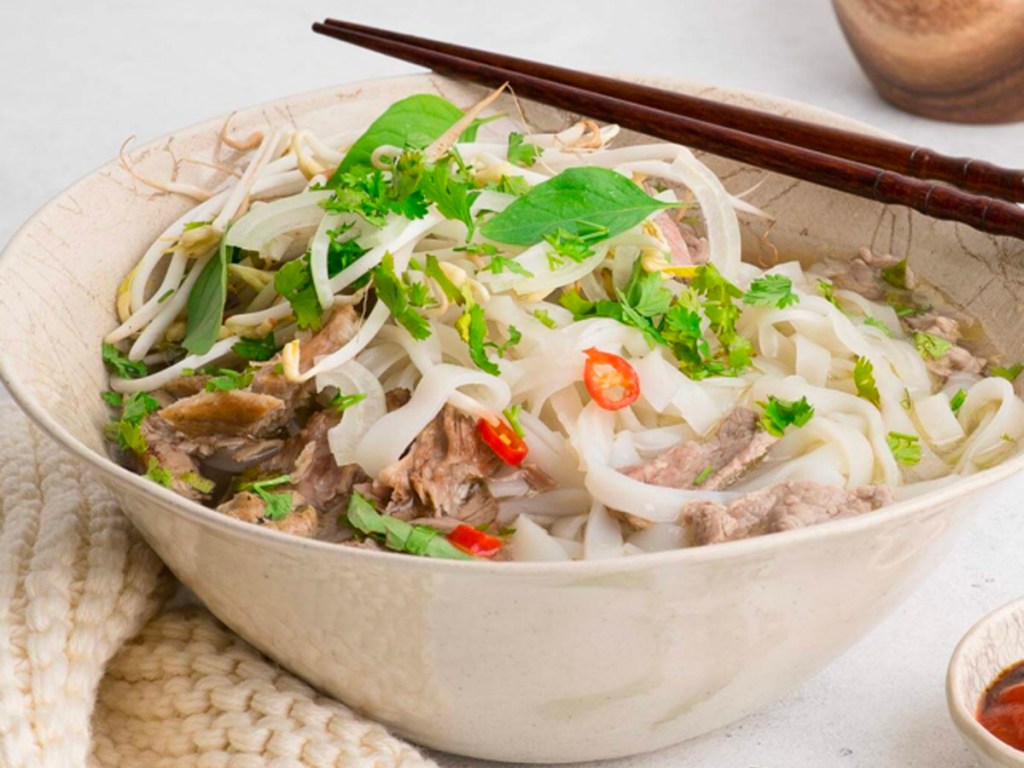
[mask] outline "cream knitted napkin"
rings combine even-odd
[[[168,611],[147,623],[177,586],[88,469],[56,447],[11,404],[0,404],[0,643],[0,768],[79,768],[83,766],[137,768],[367,767],[378,768],[432,766],[416,750],[389,735],[380,725],[363,720],[343,705],[325,698],[274,665],[198,606]]]

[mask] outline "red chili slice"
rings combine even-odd
[[[466,524],[461,524],[447,536],[449,542],[466,553],[479,557],[490,557],[497,553],[502,547],[502,541]]]
[[[640,395],[640,386],[638,376],[634,368],[621,356],[601,351],[595,348],[591,348],[584,351],[587,356],[584,371],[584,383],[593,400],[602,408],[608,410],[619,410],[635,402]]]
[[[514,466],[521,464],[528,452],[526,444],[505,421],[490,422],[485,419],[480,419],[477,424],[477,431],[485,443],[505,462]]]

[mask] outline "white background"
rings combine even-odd
[[[113,156],[123,139],[134,133],[144,142],[168,131],[238,107],[341,82],[413,71],[409,66],[311,34],[311,21],[330,15],[581,68],[669,75],[778,94],[845,113],[937,149],[1009,164],[1024,164],[1024,126],[966,127],[932,122],[901,113],[881,102],[860,73],[824,0],[632,0],[628,2],[527,0],[513,2],[377,0],[316,1],[168,0],[164,2],[5,0],[0,4],[0,243],[5,242],[30,213],[65,186]],[[951,555],[902,608],[838,662],[772,708],[718,732],[670,750],[604,765],[641,767],[788,768],[966,768],[975,764],[947,718],[942,684],[948,657],[960,635],[983,614],[1024,592],[1024,515],[1015,503],[1024,493],[1024,477],[978,500],[978,513]],[[470,766],[475,762],[439,756],[443,766]]]

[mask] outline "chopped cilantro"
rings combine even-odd
[[[437,303],[430,294],[430,290],[426,283],[420,282],[412,282],[405,280],[406,289],[408,302],[411,307],[422,308],[433,305]]]
[[[458,304],[466,303],[467,298],[459,288],[454,284],[443,270],[436,256],[428,254],[426,258],[426,266],[423,271],[426,276],[437,282],[445,296],[450,300]]]
[[[521,438],[525,437],[525,432],[521,424],[519,416],[521,411],[521,404],[515,404],[503,410],[502,413],[517,436]]]
[[[1011,382],[1015,381],[1024,369],[1024,364],[1018,362],[1008,367],[998,366],[989,366],[988,375],[1003,378]]]
[[[913,465],[918,463],[921,458],[921,448],[919,439],[916,435],[911,435],[895,432],[888,432],[887,444],[895,459],[899,462],[906,465]]]
[[[896,288],[903,289],[908,289],[907,280],[907,261],[905,258],[891,266],[880,269],[880,275],[883,281]]]
[[[493,347],[496,351],[499,357],[504,357],[509,348],[516,345],[521,341],[522,335],[520,331],[513,325],[508,326],[509,339],[503,344],[499,344],[492,342],[487,342],[486,346]]]
[[[558,256],[568,258],[576,263],[580,263],[595,253],[590,244],[606,236],[607,232],[606,228],[583,234],[575,234],[563,228],[559,228],[553,232],[544,236],[544,241],[548,243]]]
[[[694,479],[692,484],[696,487],[701,486],[714,472],[714,467],[708,464]]]
[[[526,167],[530,167],[534,165],[541,154],[543,150],[539,147],[533,144],[524,143],[524,135],[516,132],[511,132],[508,136],[508,141],[507,158],[510,163]]]
[[[120,393],[112,391],[103,391],[100,395],[103,400],[111,407],[121,407],[123,403],[123,395]]]
[[[230,391],[244,388],[250,385],[253,379],[254,372],[250,367],[245,370],[240,372],[229,369],[220,369],[205,382],[205,390],[209,392],[222,391]]]
[[[150,456],[148,461],[147,470],[144,474],[144,477],[166,488],[171,488],[173,481],[173,476],[170,471],[160,465],[158,460],[154,457]]]
[[[419,341],[430,337],[431,331],[429,322],[412,308],[408,299],[405,285],[395,273],[393,256],[386,252],[381,263],[372,270],[372,281],[378,299],[386,305],[398,323],[405,327],[412,337]]]
[[[263,337],[244,337],[232,346],[232,351],[244,359],[251,361],[265,361],[270,359],[275,355],[277,350],[274,334],[270,333]]]
[[[120,419],[111,422],[105,432],[110,440],[116,441],[122,451],[138,454],[142,454],[146,452],[149,446],[141,431],[141,424],[146,415],[160,409],[160,402],[146,392],[139,392],[124,398]]]
[[[966,400],[967,394],[965,390],[961,388],[950,398],[950,408],[954,413],[958,413],[960,409]]]
[[[142,361],[132,361],[112,344],[104,343],[102,347],[102,361],[122,379],[134,379],[148,375],[147,365]]]
[[[479,305],[473,303],[464,313],[456,325],[463,339],[467,343],[472,361],[480,369],[494,376],[500,375],[500,370],[496,364],[488,358],[486,351],[488,330],[483,310]]]
[[[293,501],[292,492],[271,492],[266,489],[292,483],[292,478],[287,474],[261,480],[244,483],[239,486],[239,490],[253,492],[263,500],[265,507],[263,516],[273,521],[278,521],[285,518],[292,511]]]
[[[531,315],[549,329],[553,329],[557,327],[556,322],[551,317],[549,313],[546,309],[537,309]]]
[[[831,304],[842,311],[842,307],[838,299],[834,294],[834,285],[826,280],[818,280],[817,285],[820,294]]]
[[[929,332],[915,332],[913,336],[913,342],[915,347],[918,351],[922,358],[927,359],[936,360],[942,357],[952,348],[953,344],[947,340]]]
[[[521,196],[530,191],[530,185],[523,177],[502,175],[498,182],[492,182],[486,185],[487,188],[500,193]]]
[[[787,276],[776,274],[769,274],[752,281],[748,290],[743,296],[743,302],[750,305],[765,306],[783,308],[799,302],[799,296],[793,292],[792,282]]]
[[[202,494],[208,494],[213,491],[215,486],[214,482],[202,476],[194,471],[189,471],[179,476],[178,479],[187,484]]]
[[[493,256],[502,252],[493,244],[485,243],[468,243],[464,245],[455,247],[452,250],[459,252],[464,252],[471,255],[484,255]]]
[[[329,406],[340,413],[366,399],[367,395],[364,393],[344,394],[339,391],[330,401]]]
[[[297,324],[300,329],[318,330],[322,324],[322,310],[313,283],[309,262],[309,254],[283,264],[276,273],[274,281],[275,291],[289,301],[296,319]]]
[[[810,420],[814,413],[814,407],[810,405],[805,396],[796,401],[787,401],[770,395],[767,402],[759,402],[758,404],[764,411],[760,424],[765,431],[777,437],[782,437],[788,426],[802,427]]]
[[[873,363],[867,358],[862,356],[857,358],[855,364],[853,372],[853,380],[856,388],[857,394],[877,407],[880,405],[880,396],[873,373]]]
[[[147,393],[143,392],[137,392],[124,399],[121,417],[122,420],[135,424],[139,424],[145,416],[157,410],[161,407],[159,401]]]
[[[465,172],[457,154],[450,152],[422,177],[421,189],[427,200],[435,203],[439,212],[446,218],[461,221],[466,225],[468,232],[467,241],[472,238],[476,225],[471,209],[480,192]],[[453,163],[457,166],[455,172],[450,169]]]
[[[486,268],[495,274],[499,274],[506,270],[526,278],[530,278],[534,277],[533,273],[528,270],[515,260],[498,255],[493,255],[490,260]]]
[[[864,324],[878,329],[883,332],[887,336],[892,338],[892,332],[884,322],[872,316],[866,316],[864,319]]]

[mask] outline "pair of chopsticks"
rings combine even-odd
[[[313,31],[453,76],[494,87],[508,82],[518,95],[656,137],[879,202],[910,207],[930,217],[962,222],[982,231],[1024,239],[1024,208],[1014,203],[1024,201],[1024,171],[1002,168],[979,160],[946,156],[925,148],[805,122],[629,82],[332,19],[313,25]]]

